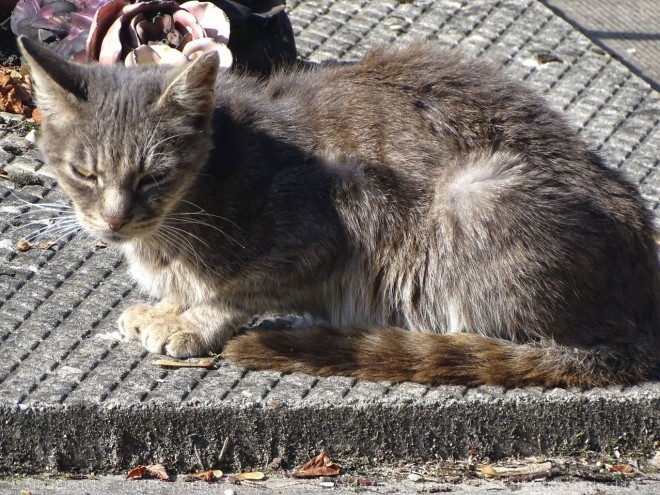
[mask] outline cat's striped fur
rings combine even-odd
[[[223,349],[227,358],[249,368],[436,384],[567,385],[589,386],[631,382],[654,376],[658,366],[660,317],[657,252],[652,215],[634,186],[617,171],[610,169],[540,97],[483,62],[461,60],[459,54],[420,44],[400,49],[377,49],[356,64],[277,74],[265,82],[230,73],[216,77],[216,58],[205,55],[186,68],[126,68],[67,63],[28,41],[23,41],[44,113],[41,149],[73,201],[82,224],[97,235],[124,248],[138,283],[163,303],[129,308],[119,321],[122,331],[151,350],[185,358]],[[231,339],[235,329],[251,315],[269,310],[310,313],[324,322],[291,329],[248,332]],[[80,178],[80,166],[95,179]]]

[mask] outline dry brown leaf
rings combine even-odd
[[[319,454],[304,465],[297,471],[293,472],[292,475],[297,478],[306,478],[322,476],[335,476],[339,474],[341,470],[341,466],[332,461],[327,451],[321,451],[321,453]]]
[[[611,470],[617,472],[625,474],[629,474],[634,472],[634,469],[632,465],[628,464],[620,464],[618,465],[613,465],[611,466]]]
[[[64,475],[64,479],[71,480],[96,480],[97,478],[93,473],[83,474],[70,474],[72,473]]]
[[[161,480],[169,480],[169,475],[166,470],[165,466],[161,464],[153,464],[147,466],[147,472],[151,475]]]
[[[265,474],[263,472],[257,471],[253,471],[255,472],[247,472],[241,473],[234,475],[234,478],[240,481],[243,480],[259,481],[265,478]]]
[[[5,169],[0,167],[0,178],[5,179],[9,179],[9,175],[6,171]]]
[[[197,361],[193,362],[166,360],[163,359],[154,361],[153,364],[165,367],[172,368],[211,368],[215,366],[217,362],[217,358],[204,358]]]
[[[32,99],[32,86],[30,78],[21,74],[12,68],[0,66],[0,111],[3,111],[18,114],[23,114],[27,109],[26,105],[30,103]]]
[[[17,250],[21,252],[25,252],[31,249],[34,245],[35,244],[31,242],[23,239],[24,240],[19,240],[16,246]]]
[[[147,473],[147,469],[145,465],[140,465],[129,471],[130,472],[126,475],[126,479],[138,478],[139,479],[145,477],[143,476]]]
[[[126,479],[133,478],[138,479],[155,478],[166,481],[170,479],[165,467],[161,464],[152,464],[147,466],[141,465],[133,469],[127,474]]]
[[[47,241],[42,241],[38,246],[39,249],[44,250],[48,249],[55,244],[55,241],[49,240],[45,240]]]
[[[42,113],[39,107],[35,107],[32,112],[32,116],[31,116],[35,123],[40,124],[42,123]]]
[[[186,475],[183,479],[184,482],[200,481],[204,481],[210,483],[218,480],[222,477],[223,473],[221,470],[209,470],[207,471],[199,472]]]
[[[20,491],[20,495],[32,495],[32,492],[28,491],[30,490],[25,490],[21,489]]]
[[[97,240],[95,243],[95,248],[98,249],[102,249],[107,248],[107,244],[100,240]]]
[[[512,477],[532,479],[549,475],[551,473],[552,463],[550,462],[546,462],[542,463],[535,463],[520,467],[498,467],[490,465],[484,465],[481,469],[482,475],[487,478],[496,477]]]

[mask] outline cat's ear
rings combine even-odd
[[[184,110],[187,115],[208,118],[212,113],[214,105],[214,90],[219,68],[219,55],[214,51],[202,55],[186,66],[169,84],[160,97],[157,104],[165,110],[173,105],[180,110]]]
[[[78,64],[64,59],[57,55],[51,50],[31,40],[25,36],[19,36],[18,43],[22,53],[29,65],[32,79],[35,89],[37,103],[44,115],[55,114],[62,117],[73,110],[80,101],[87,98],[86,82],[83,77],[83,72]]]

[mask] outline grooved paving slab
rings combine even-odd
[[[557,10],[559,14],[573,23],[590,38],[595,40],[630,66],[635,72],[654,84],[655,89],[660,88],[660,2],[653,0],[542,0],[545,4]]]
[[[0,134],[0,163],[13,179],[0,181],[0,471],[38,471],[44,469],[87,469],[112,471],[151,461],[163,461],[175,469],[191,471],[197,464],[214,465],[226,436],[234,440],[225,461],[236,466],[259,465],[278,455],[293,464],[306,460],[323,444],[339,458],[372,461],[397,458],[425,460],[441,457],[465,457],[472,446],[493,457],[510,454],[565,453],[616,447],[621,451],[650,449],[660,430],[660,385],[652,383],[631,387],[592,391],[447,387],[363,382],[345,378],[319,378],[303,375],[245,371],[223,362],[217,370],[183,369],[175,371],[160,369],[140,346],[120,341],[115,322],[123,309],[142,298],[132,283],[118,251],[97,246],[94,239],[73,232],[67,220],[67,201],[24,136],[23,126],[4,113]],[[305,1],[288,2],[301,56],[311,60],[356,60],[372,45],[426,39],[491,60],[544,93],[554,106],[568,115],[581,135],[606,157],[611,166],[623,169],[637,181],[654,210],[660,199],[660,101],[658,93],[536,0]],[[61,220],[39,240],[56,242],[46,249],[17,250],[17,242],[61,212]],[[40,184],[25,185],[27,179],[39,178]]]

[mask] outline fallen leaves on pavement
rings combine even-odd
[[[163,367],[172,368],[215,368],[218,358],[203,358],[196,362],[178,361],[162,359],[154,361],[153,364],[158,365]]]
[[[42,250],[46,250],[53,246],[55,243],[56,242],[51,240],[47,240],[39,243],[38,248]]]
[[[551,474],[552,464],[551,462],[546,462],[542,463],[534,463],[519,467],[499,467],[490,465],[490,464],[482,466],[481,471],[482,475],[487,478],[499,478],[508,477],[516,480],[523,481],[531,480],[543,477],[547,477]]]
[[[252,472],[247,472],[241,473],[234,475],[235,478],[239,480],[244,480],[257,481],[261,480],[265,478],[265,474],[262,472],[258,471],[254,471]]]
[[[21,252],[25,252],[29,250],[33,247],[34,243],[28,241],[23,239],[24,240],[19,240],[16,246],[17,250]]]
[[[232,484],[238,484],[242,481],[260,481],[265,479],[265,473],[258,471],[250,472],[239,473],[234,475],[230,475],[227,481]]]
[[[23,114],[26,110],[28,105],[32,99],[32,84],[29,76],[24,76],[13,68],[0,66],[0,111],[8,112],[18,114]]]
[[[69,480],[96,480],[98,479],[93,473],[81,474],[76,474],[70,473],[65,475],[64,474],[63,478]]]
[[[630,474],[634,472],[634,469],[632,465],[628,464],[620,464],[616,465],[613,465],[609,468],[613,471],[625,474]]]
[[[211,483],[218,480],[222,477],[223,473],[221,470],[209,470],[186,475],[183,479],[184,482],[200,481],[204,481],[208,483]]]
[[[126,479],[145,479],[154,478],[167,481],[170,479],[166,469],[162,464],[152,464],[147,466],[143,465],[140,465],[132,470],[127,474]]]
[[[308,478],[322,476],[338,476],[341,470],[341,466],[332,461],[327,451],[324,450],[319,454],[301,467],[298,471],[293,472],[292,475],[297,478]]]
[[[29,251],[33,246],[34,248],[35,243],[22,239],[17,242],[16,247],[18,251],[23,252]],[[54,246],[55,246],[55,241],[50,240],[46,240],[39,243],[37,246],[40,250],[46,250]]]

